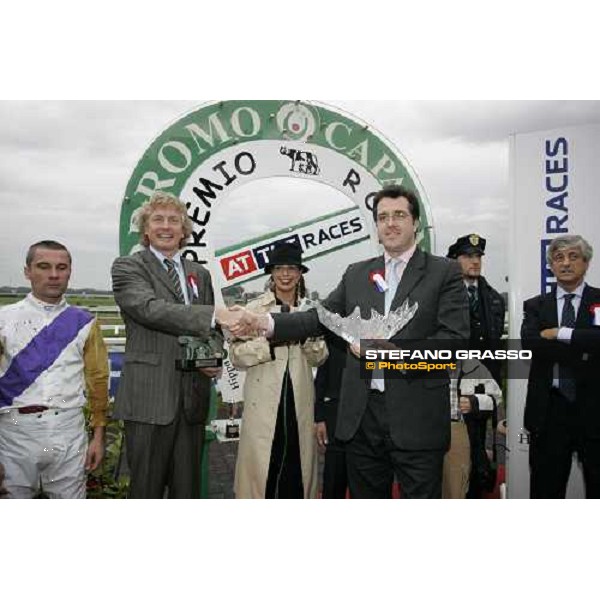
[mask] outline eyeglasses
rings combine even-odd
[[[404,221],[411,216],[410,213],[401,210],[390,213],[378,213],[376,219],[378,224],[383,224],[388,221],[390,221],[393,223],[403,222]]]
[[[291,273],[296,273],[300,272],[300,270],[297,266],[285,265],[278,265],[273,267],[273,272],[278,273],[282,273],[286,272]]]

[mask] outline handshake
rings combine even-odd
[[[270,320],[268,314],[260,314],[252,312],[240,306],[234,306],[230,308],[217,307],[215,311],[216,322],[223,328],[226,334],[228,333],[233,337],[252,337],[265,334],[269,327]]]

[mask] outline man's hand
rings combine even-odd
[[[365,357],[365,352],[367,349],[388,350],[397,350],[399,349],[398,345],[394,343],[387,340],[382,339],[380,340],[370,340],[366,346],[363,346],[363,351],[361,355],[361,347],[360,343],[356,342],[352,344],[349,344],[350,351],[355,357],[360,359]]]
[[[370,341],[370,347],[374,349],[383,350],[398,350],[400,346],[386,339],[377,339]]]
[[[220,367],[205,367],[203,368],[199,368],[198,371],[206,376],[206,377],[211,378],[217,378],[221,377],[222,372],[222,368]]]
[[[216,318],[218,323],[223,327],[227,329],[236,337],[251,336],[256,335],[259,330],[266,330],[268,323],[268,319],[267,315],[258,314],[247,310],[239,306],[234,306],[229,309],[218,308],[216,311]]]
[[[540,336],[545,339],[550,340],[556,340],[558,336],[558,328],[548,328],[550,329],[545,329],[540,332]]]
[[[95,427],[93,436],[89,443],[86,455],[85,466],[85,471],[93,471],[99,467],[104,457],[104,427]]]
[[[350,344],[348,345],[351,352],[355,357],[359,359],[361,358],[360,349],[360,344],[355,342],[356,343]]]
[[[230,309],[224,306],[220,306],[215,308],[215,318],[217,323],[223,327],[227,327],[229,322],[232,318],[231,313],[236,311],[243,310],[240,306],[234,306]]]
[[[327,430],[325,422],[316,422],[315,425],[315,433],[319,450],[323,452],[327,446],[328,442]]]
[[[471,412],[472,410],[471,401],[469,397],[461,396],[459,399],[459,409],[461,413],[462,414],[466,414]]]

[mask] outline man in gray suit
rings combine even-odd
[[[349,485],[352,498],[390,498],[394,473],[398,479],[405,498],[440,498],[443,460],[450,443],[450,412],[448,378],[407,377],[372,379],[361,375],[361,361],[356,348],[350,348],[342,381],[336,436],[346,443]],[[386,252],[381,256],[350,265],[338,285],[323,303],[327,309],[343,316],[350,315],[357,305],[363,318],[369,318],[372,307],[382,314],[398,308],[406,299],[419,305],[415,317],[391,340],[399,347],[407,340],[436,340],[442,343],[468,339],[469,333],[469,317],[468,302],[459,267],[455,262],[423,252],[416,245],[419,215],[418,199],[414,193],[399,186],[389,186],[377,193],[373,203],[373,213],[380,241]],[[316,312],[259,316],[239,311],[237,323],[233,311],[224,322],[236,336],[253,328],[261,330],[277,340],[302,339],[322,332]],[[380,291],[372,281],[375,273],[384,274],[388,290]]]
[[[126,327],[126,344],[124,362],[115,404],[114,417],[124,420],[127,455],[131,476],[129,498],[163,498],[167,488],[169,498],[200,498],[201,455],[210,394],[211,378],[219,374],[218,368],[206,368],[188,372],[176,369],[176,359],[186,358],[177,336],[196,336],[206,339],[210,336],[214,309],[213,291],[209,272],[202,266],[182,258],[180,250],[191,233],[192,226],[184,204],[172,194],[157,192],[139,209],[137,217],[142,243],[147,248],[130,256],[117,258],[112,267],[113,288],[115,299],[121,310]]]

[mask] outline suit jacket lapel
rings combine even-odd
[[[425,254],[417,248],[411,259],[406,266],[398,287],[393,302],[392,300],[391,310],[395,309],[401,305],[422,278],[425,272],[425,265],[426,261]]]
[[[372,260],[369,266],[369,271],[367,275],[368,295],[367,301],[365,305],[370,308],[373,307],[378,313],[383,314],[385,307],[385,293],[379,291],[375,284],[371,279],[371,273],[378,271],[382,273],[385,280],[385,267],[384,256],[382,255]],[[370,312],[367,316],[363,314],[363,317],[370,318]]]
[[[591,318],[590,308],[593,299],[590,287],[586,284],[584,287],[580,304],[576,319],[576,327],[581,328],[586,328],[590,326]]]
[[[193,293],[192,288],[190,284],[189,275],[192,274],[191,263],[182,256],[181,261],[186,289],[187,294],[190,304],[193,304],[196,299]]]
[[[552,327],[560,327],[560,320],[558,314],[556,288],[552,293],[546,296],[543,304],[541,318],[543,322],[547,322]],[[593,299],[590,286],[586,284],[583,289],[581,302],[576,317],[576,327],[588,327],[590,322],[589,309]]]
[[[555,327],[559,326],[559,323],[557,311],[557,302],[556,289],[550,294],[545,296],[544,295],[540,313],[540,322],[548,325],[548,327]]]
[[[148,248],[142,252],[142,258],[149,268],[156,276],[172,293],[175,299],[177,299],[177,294],[175,287],[166,270],[160,263],[156,256]]]
[[[189,300],[191,304],[200,304],[205,302],[201,299],[202,289],[202,281],[201,274],[197,269],[192,261],[182,259],[182,262],[188,295]],[[196,287],[196,291],[195,293],[190,281],[190,276],[195,279]]]

